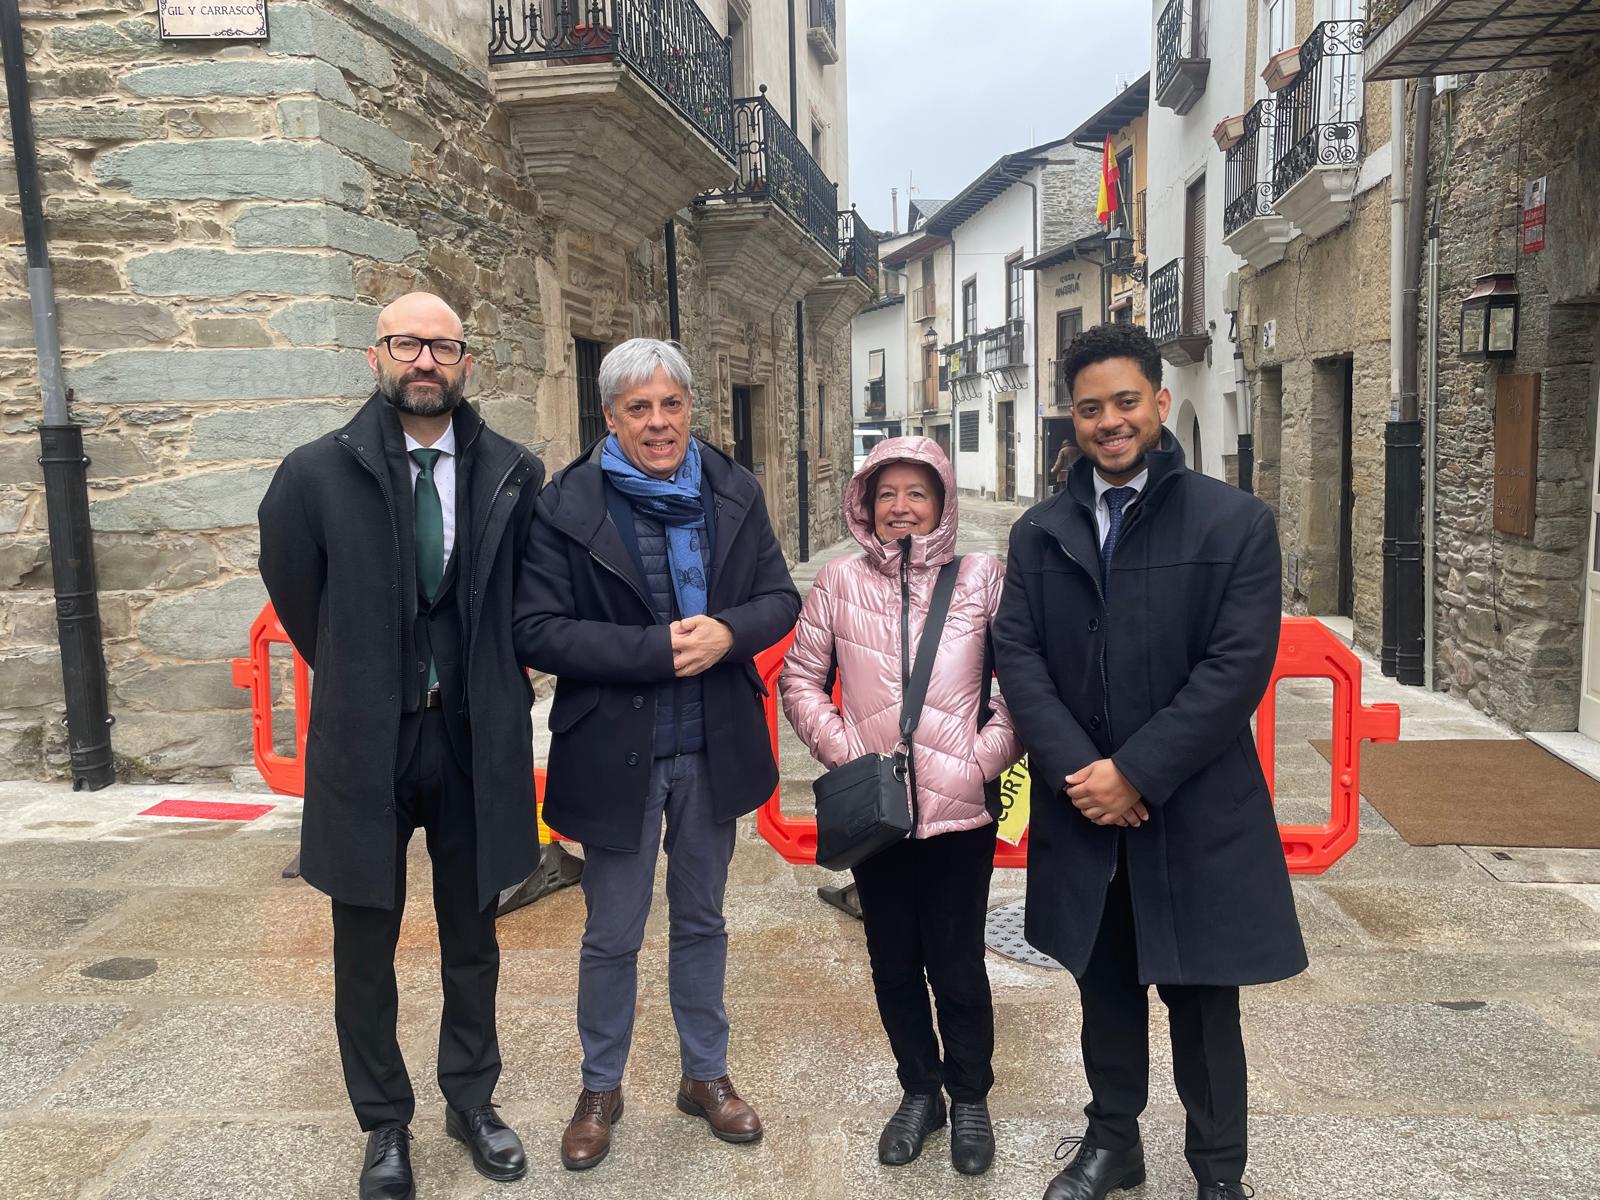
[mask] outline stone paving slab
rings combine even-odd
[[[267,816],[242,825],[139,817],[157,799],[256,799],[223,787],[116,787],[92,795],[29,784],[0,784],[0,1065],[0,1178],[5,1200],[193,1200],[353,1196],[362,1145],[343,1094],[332,1015],[327,898],[279,873],[297,846],[299,803],[276,796]],[[899,1095],[874,1003],[861,926],[818,902],[814,889],[844,876],[781,862],[747,821],[741,824],[728,897],[733,1073],[769,1125],[761,1146],[726,1147],[672,1107],[679,1060],[667,995],[666,912],[659,895],[640,958],[639,1011],[625,1117],[610,1161],[591,1174],[561,1171],[555,1149],[578,1088],[578,1051],[572,1011],[584,903],[578,888],[552,895],[500,921],[504,1116],[525,1135],[534,1168],[512,1187],[482,1181],[443,1131],[434,1069],[439,1012],[438,961],[427,857],[418,838],[408,860],[410,898],[397,959],[403,1049],[418,1097],[415,1152],[424,1200],[530,1196],[759,1200],[1036,1197],[1059,1166],[1052,1156],[1061,1137],[1082,1131],[1083,1084],[1076,989],[1067,975],[988,956],[996,1004],[998,1161],[988,1177],[966,1180],[948,1167],[948,1134],[935,1135],[921,1161],[898,1171],[875,1163],[876,1135]],[[1327,874],[1294,881],[1313,965],[1302,977],[1245,992],[1253,1103],[1251,1179],[1265,1200],[1475,1200],[1512,1195],[1591,1200],[1600,1171],[1600,1120],[1593,1080],[1600,1077],[1600,885],[1501,881],[1503,875],[1585,877],[1585,860],[1557,855],[1506,865],[1482,848],[1410,848],[1363,802],[1361,842]],[[1305,739],[1326,735],[1327,684],[1287,680],[1281,689],[1277,791],[1283,820],[1324,820],[1330,769]],[[1152,1178],[1130,1200],[1191,1198],[1163,1008],[1151,1001],[1151,1103],[1144,1124]],[[1367,664],[1364,698],[1404,705],[1403,736],[1508,736],[1507,731],[1458,702],[1400,687]],[[964,548],[996,551],[1016,510],[964,499]],[[813,762],[781,723],[785,809],[809,813]],[[1025,874],[1002,870],[993,879],[991,904],[1021,896]]]

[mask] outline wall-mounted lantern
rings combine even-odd
[[[1515,355],[1518,333],[1520,298],[1514,273],[1502,272],[1483,275],[1477,279],[1474,289],[1463,302],[1460,316],[1459,357],[1464,360],[1508,359]]]

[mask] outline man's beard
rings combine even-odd
[[[1154,431],[1146,437],[1135,441],[1137,455],[1131,464],[1115,468],[1119,473],[1136,472],[1143,466],[1147,455],[1160,447],[1163,433],[1163,426],[1158,424]],[[1080,447],[1096,466],[1105,469],[1112,469],[1101,457],[1098,441],[1094,439],[1088,439],[1086,444],[1080,443]]]
[[[440,376],[426,377],[439,386],[435,389],[417,386],[415,381],[426,378],[416,371],[409,371],[396,378],[379,372],[379,389],[387,402],[400,411],[417,416],[439,416],[450,412],[462,402],[465,382],[459,378],[450,380]]]

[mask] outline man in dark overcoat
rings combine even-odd
[[[516,599],[515,642],[522,663],[556,675],[544,813],[550,826],[584,846],[587,916],[580,959],[576,1020],[583,1050],[582,1090],[560,1146],[567,1169],[590,1169],[604,1158],[623,1105],[621,1083],[632,1035],[637,989],[636,968],[665,827],[670,948],[669,993],[680,1045],[681,1079],[675,1103],[726,1142],[752,1142],[763,1133],[759,1118],[733,1087],[727,1065],[729,1030],[723,994],[727,940],[722,908],[737,819],[770,798],[778,778],[754,656],[782,638],[795,623],[800,604],[754,475],[690,432],[693,376],[675,344],[634,338],[606,354],[598,379],[608,434],[552,479],[541,495]]]
[[[360,1127],[369,1134],[360,1185],[362,1200],[405,1200],[414,1194],[408,1145],[415,1100],[396,1036],[397,1000],[394,954],[404,909],[407,845],[417,827],[427,833],[442,962],[443,998],[438,1064],[448,1134],[467,1144],[478,1171],[495,1180],[519,1179],[527,1167],[519,1139],[496,1115],[491,1101],[501,1064],[494,1020],[499,958],[494,922],[498,893],[526,878],[538,864],[530,724],[531,690],[511,643],[513,591],[544,470],[538,458],[495,432],[461,400],[472,365],[460,319],[438,296],[413,292],[383,309],[369,357],[378,390],[345,427],[294,450],[282,463],[260,506],[260,569],[279,619],[314,673],[300,859],[303,878],[332,897],[336,1025],[345,1081]]]
[[[1158,351],[1142,328],[1104,324],[1079,335],[1063,355],[1081,458],[1072,466],[1065,491],[1030,510],[1011,531],[1005,590],[994,628],[997,675],[1029,754],[1032,786],[1026,937],[1076,976],[1083,1004],[1082,1050],[1092,1098],[1078,1154],[1050,1185],[1046,1200],[1094,1200],[1145,1179],[1138,1123],[1148,1091],[1147,987],[1154,983],[1169,1012],[1176,1086],[1187,1113],[1186,1156],[1204,1200],[1240,1198],[1246,1157],[1246,1066],[1239,1019],[1239,986],[1284,979],[1307,964],[1269,794],[1249,727],[1274,665],[1281,616],[1280,553],[1272,512],[1257,498],[1185,467],[1182,450],[1162,425],[1171,406]]]

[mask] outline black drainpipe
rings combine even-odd
[[[93,557],[82,428],[71,422],[63,380],[53,287],[40,197],[22,30],[17,0],[0,0],[0,54],[3,58],[19,194],[25,238],[33,328],[43,408],[40,463],[44,480],[73,789],[97,790],[114,782],[106,676]]]
[[[675,342],[681,342],[681,335],[675,225],[674,220],[670,217],[665,224],[664,238],[669,315],[670,338]]]
[[[795,324],[797,403],[797,508],[799,524],[797,555],[800,562],[809,561],[810,539],[809,454],[807,446],[804,302],[800,299],[795,306]],[[788,0],[789,38],[790,126],[798,139],[797,24],[795,0]]]

